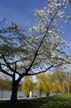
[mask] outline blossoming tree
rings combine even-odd
[[[44,9],[39,10],[35,10],[35,14],[36,16],[35,20],[34,25],[33,27],[26,30],[25,31],[20,29],[18,25],[13,23],[8,27],[4,27],[2,24],[0,27],[0,72],[1,72],[11,77],[12,79],[12,89],[11,102],[16,102],[17,100],[17,95],[18,87],[19,83],[24,76],[35,75],[46,71],[53,67],[59,66],[66,63],[71,63],[70,59],[68,59],[68,56],[70,56],[66,54],[64,48],[66,47],[66,43],[63,39],[59,34],[62,33],[60,26],[59,28],[57,22],[61,20],[64,21],[70,19],[69,15],[68,17],[62,9],[69,3],[67,2],[69,1],[65,0],[62,2],[59,1],[61,0],[48,0],[48,4],[46,8],[45,6]]]

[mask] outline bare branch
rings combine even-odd
[[[31,76],[36,75],[42,73],[44,73],[50,69],[54,67],[57,67],[62,65],[63,64],[59,64],[57,65],[52,65],[50,66],[46,69],[42,71],[39,71],[35,73],[30,74],[32,73],[30,73],[25,75],[26,76]]]
[[[15,73],[17,69],[17,65],[15,61]]]
[[[4,61],[6,64],[7,65],[3,64],[1,65],[3,65],[10,69],[11,71],[16,73],[20,75],[20,74],[16,69],[16,65],[14,70],[13,68],[12,68],[5,58],[3,54],[2,53],[2,57]],[[13,62],[11,63],[15,63],[17,62]]]
[[[7,75],[11,77],[13,77],[13,75],[7,72],[2,68],[1,63],[0,64],[0,72],[2,72]]]

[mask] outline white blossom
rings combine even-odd
[[[42,16],[44,14],[44,10],[35,10],[35,15],[38,16]]]
[[[32,28],[29,28],[28,31],[31,32],[32,30]]]
[[[52,58],[56,57],[56,56],[55,52],[52,52],[51,56]]]

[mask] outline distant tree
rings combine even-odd
[[[61,66],[58,68],[56,67],[56,68],[54,68],[54,72],[52,73],[52,76],[54,80],[53,81],[54,81],[56,86],[57,86],[57,88],[59,88],[59,92],[61,92],[64,93],[64,83],[66,78],[66,73],[64,72],[64,69],[63,66]],[[57,85],[58,85],[58,86]],[[56,87],[55,87],[56,88]]]
[[[7,90],[11,90],[11,80],[5,79],[0,78],[0,86],[1,96],[2,99],[3,95],[3,91]]]
[[[50,84],[50,92],[53,93],[64,93],[64,85],[65,77],[65,73],[61,72],[62,73],[54,72],[50,74],[49,73],[48,77]]]
[[[31,77],[30,76],[26,76],[23,81],[22,84],[22,92],[24,92],[24,93],[28,98],[30,94],[30,91],[33,92],[33,82]]]
[[[49,88],[50,90],[49,86],[49,82],[46,74],[44,73],[40,73],[42,74],[36,75],[36,77],[38,81],[38,84],[37,82],[35,89],[36,87],[36,90],[41,97],[42,92],[43,93],[44,93],[48,96],[50,92]]]
[[[67,80],[65,83],[65,93],[69,94],[70,93],[71,85],[71,80]]]
[[[23,29],[22,31],[17,24],[13,23],[8,27],[0,22],[0,72],[1,72],[7,75],[12,78],[12,89],[11,102],[16,102],[17,100],[17,94],[19,83],[24,76],[33,75],[34,75],[45,72],[51,68],[54,67],[67,63],[71,63],[70,59],[68,59],[68,57],[65,52],[65,46],[66,46],[65,42],[59,34],[61,34],[62,33],[58,26],[56,25],[58,24],[57,22],[61,20],[65,21],[66,20],[70,19],[70,17],[67,17],[63,11],[62,8],[68,3],[67,0],[63,2],[59,3],[59,0],[53,0],[55,1],[49,0],[48,1],[48,7],[40,10],[36,10],[35,13],[36,17],[34,25],[32,28],[26,30],[26,33]],[[18,76],[16,79],[16,75]],[[39,69],[38,70],[38,71],[35,70]]]
[[[69,94],[70,92],[71,94],[71,73],[70,72],[66,72],[66,78],[64,84],[65,93]]]
[[[39,95],[40,98],[43,92],[44,92],[43,89],[42,82],[37,82],[34,87],[34,91]]]
[[[64,93],[64,84],[63,84],[65,80],[64,81],[65,75],[65,74],[61,72],[62,73],[55,72],[51,74],[50,73],[47,75],[43,73],[38,75],[37,74],[37,79],[38,81],[36,85],[35,84],[35,89],[40,96],[43,94],[41,93],[45,93],[47,97],[50,93]]]

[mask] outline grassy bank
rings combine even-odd
[[[33,99],[29,99],[19,100],[18,103],[15,103],[11,104],[10,101],[5,101],[7,100],[3,101],[0,101],[0,108],[71,108],[71,95],[63,95],[59,96],[54,96],[46,98],[43,98],[39,99],[41,98],[36,99],[38,98]]]

